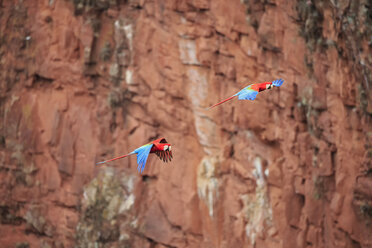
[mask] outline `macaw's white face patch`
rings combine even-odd
[[[166,151],[167,151],[169,146],[168,145],[164,145],[164,146],[163,150]]]
[[[266,89],[271,89],[272,88],[272,84],[267,84],[266,87]]]

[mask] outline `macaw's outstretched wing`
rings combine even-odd
[[[166,162],[171,161],[173,157],[172,152],[173,151],[156,151],[155,153],[162,161]]]
[[[246,88],[244,89],[238,93],[238,99],[241,100],[254,100],[256,97],[258,93],[259,92],[252,89],[248,88]]]
[[[154,144],[147,144],[140,147],[133,151],[133,152],[137,154],[137,162],[138,166],[137,168],[140,173],[142,173],[145,167],[147,160],[149,154],[153,145]]]
[[[280,79],[276,80],[275,79],[272,83],[273,86],[279,87],[283,84],[284,80]]]

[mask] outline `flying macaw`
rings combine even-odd
[[[237,96],[239,100],[254,100],[259,92],[263,91],[267,89],[271,89],[274,86],[278,87],[282,85],[284,81],[285,80],[279,79],[277,80],[272,81],[274,82],[267,82],[252,84],[239,91],[239,92],[228,98],[216,104],[209,107],[208,109],[212,108],[232,99]]]
[[[149,153],[155,153],[159,158],[165,162],[171,161],[173,157],[171,149],[171,144],[167,143],[168,142],[164,138],[160,138],[156,140],[155,140],[136,149],[130,153],[125,155],[108,160],[96,163],[96,165],[99,165],[108,162],[126,157],[130,155],[137,154],[137,162],[138,166],[137,168],[140,173],[142,173],[145,167]]]

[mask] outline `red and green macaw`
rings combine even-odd
[[[263,91],[267,89],[271,89],[274,86],[278,87],[282,85],[284,81],[285,80],[279,79],[277,80],[272,81],[274,82],[267,82],[252,84],[239,91],[239,92],[228,98],[208,108],[209,109],[219,105],[227,101],[232,99],[237,96],[239,100],[254,100],[259,92]]]
[[[156,140],[155,140],[136,149],[130,153],[122,156],[111,159],[96,163],[98,165],[126,157],[130,155],[137,154],[137,162],[138,166],[137,168],[140,173],[142,173],[145,167],[149,153],[155,153],[159,158],[165,162],[171,161],[173,157],[171,149],[171,144],[167,143],[168,142],[164,138],[160,138]]]

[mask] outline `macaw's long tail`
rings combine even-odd
[[[218,103],[213,105],[206,109],[210,109],[223,103],[232,99],[237,96],[236,94]]]
[[[132,152],[131,153],[118,157],[111,159],[96,163],[96,165],[104,164],[104,163],[112,161],[126,157],[130,155],[132,155],[136,153]]]

